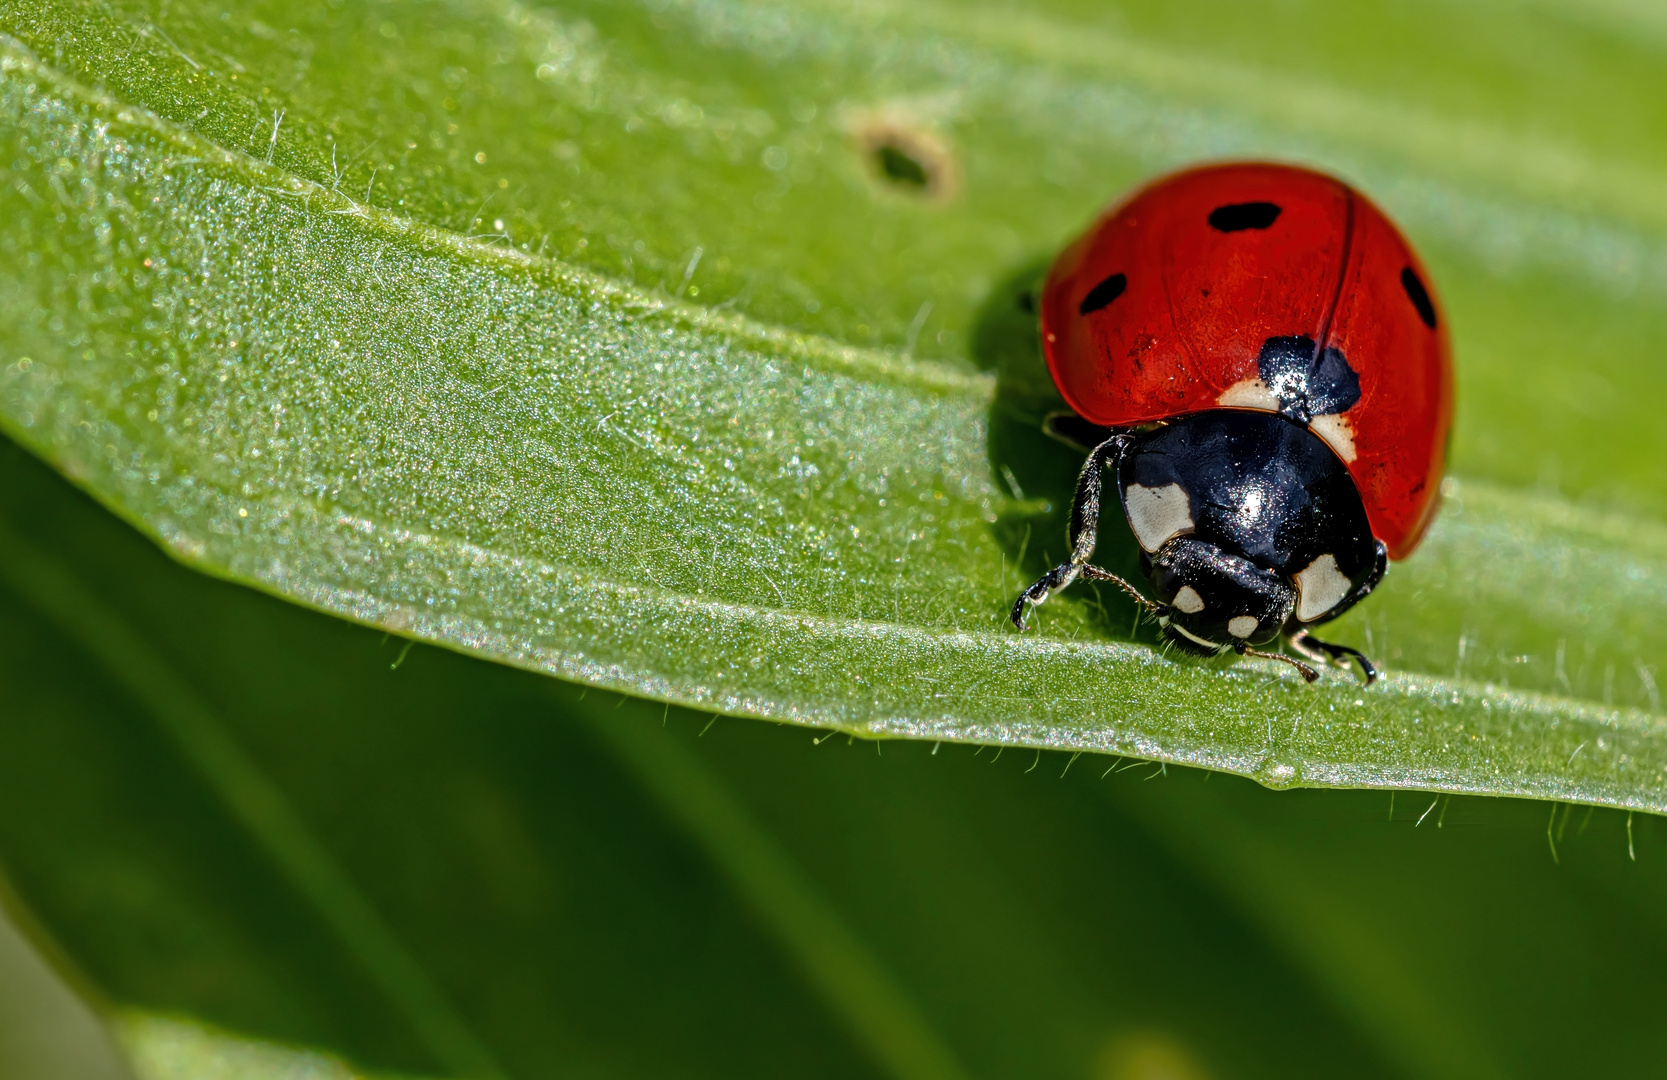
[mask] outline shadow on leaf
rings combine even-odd
[[[1053,568],[1065,556],[1068,513],[1083,453],[1045,434],[1042,423],[1049,413],[1067,408],[1048,373],[1039,343],[1037,305],[1049,260],[1041,256],[1026,261],[999,282],[976,315],[972,339],[973,362],[996,376],[997,386],[989,415],[989,454],[992,471],[1016,502],[999,514],[993,533],[1026,584]],[[1089,624],[1098,636],[1157,645],[1156,627],[1148,620],[1137,621],[1137,606],[1115,588],[1081,581],[1051,602],[1055,611],[1064,603],[1082,604],[1089,613]],[[1095,563],[1139,585],[1145,582],[1139,547],[1115,503],[1103,504]]]

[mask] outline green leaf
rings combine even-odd
[[[1659,323],[1663,161],[1578,112],[1525,118],[1505,77],[1458,113],[1230,59],[1147,44],[1096,17],[1062,9],[1016,20],[984,8],[725,5],[521,8],[54,7],[1,7],[0,133],[14,180],[0,189],[0,414],[7,429],[190,564],[371,625],[571,679],[715,711],[891,736],[1101,751],[1239,772],[1270,785],[1412,786],[1667,809],[1667,749],[1657,715],[1663,561],[1660,392],[1638,387]],[[1082,588],[1021,638],[1001,621],[1015,591],[1057,557],[1073,461],[1036,433],[1050,394],[1018,298],[1058,243],[1122,185],[1167,163],[1223,152],[1295,155],[1353,174],[1419,235],[1451,304],[1462,366],[1456,482],[1433,538],[1341,632],[1396,669],[1370,692],[1340,674],[1313,689],[1268,666],[1195,664],[1161,654],[1124,600]],[[1629,46],[1592,33],[1569,44],[1595,65]],[[1109,540],[1106,562],[1128,570],[1133,547]],[[1337,45],[1349,26],[1306,31]]]

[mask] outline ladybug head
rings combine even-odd
[[[1294,587],[1278,575],[1221,549],[1214,544],[1191,536],[1178,536],[1166,541],[1150,559],[1148,575],[1157,597],[1167,610],[1158,620],[1167,638],[1184,651],[1208,655],[1270,642],[1277,636],[1291,615],[1298,597]]]

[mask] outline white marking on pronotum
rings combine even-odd
[[[1328,553],[1318,557],[1295,576],[1300,596],[1295,616],[1301,621],[1311,621],[1327,613],[1347,596],[1352,587],[1350,580],[1341,573],[1334,555]]]
[[[1310,423],[1310,430],[1321,437],[1345,463],[1352,463],[1357,455],[1351,425],[1347,418],[1339,414],[1330,414],[1313,417]]]
[[[1173,606],[1183,612],[1191,614],[1202,611],[1206,605],[1198,593],[1190,586],[1183,586],[1176,595],[1173,602]]]
[[[1151,488],[1132,483],[1125,491],[1125,509],[1132,529],[1142,547],[1149,553],[1156,552],[1161,545],[1173,536],[1194,529],[1195,523],[1190,512],[1190,500],[1186,492],[1177,483]]]
[[[1252,378],[1240,381],[1227,389],[1218,398],[1218,404],[1223,407],[1275,412],[1280,408],[1279,398],[1261,378]]]
[[[1242,615],[1232,618],[1228,623],[1229,633],[1238,638],[1243,639],[1247,638],[1257,629],[1258,621],[1254,616]]]

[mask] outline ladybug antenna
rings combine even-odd
[[[1312,659],[1321,660],[1322,658],[1315,655],[1315,651],[1322,653],[1331,661],[1346,667],[1348,658],[1353,658],[1360,666],[1366,685],[1371,685],[1377,679],[1377,672],[1371,661],[1360,651],[1351,647],[1325,642],[1311,637],[1306,630],[1300,630],[1290,636],[1290,644],[1300,652]]]
[[[1240,645],[1235,647],[1235,652],[1242,656],[1249,656],[1280,661],[1295,667],[1302,675],[1306,682],[1313,683],[1318,679],[1318,672],[1308,665],[1285,654],[1254,649]]]
[[[1150,599],[1124,578],[1091,564],[1083,564],[1080,575],[1087,580],[1104,581],[1115,585],[1129,596],[1147,613],[1155,617],[1164,614],[1165,606]]]

